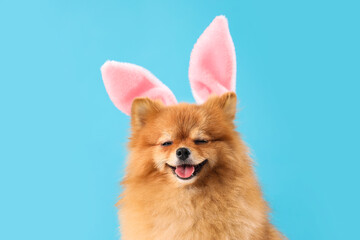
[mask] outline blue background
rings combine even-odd
[[[108,59],[130,62],[146,67],[173,90],[179,101],[194,102],[187,77],[189,57],[193,44],[216,15],[225,14],[228,18],[237,54],[237,91],[241,110],[237,116],[238,128],[251,148],[257,164],[256,170],[267,199],[273,209],[272,220],[290,239],[356,239],[358,235],[360,194],[359,189],[359,144],[360,34],[359,30],[360,18],[358,1],[181,1],[20,1],[0,0],[0,110],[0,239],[72,239],[76,240],[119,239],[115,203],[121,190],[118,184],[123,174],[129,123],[129,118],[116,109],[108,98],[101,79],[100,66]]]

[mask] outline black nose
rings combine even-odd
[[[187,159],[190,154],[190,151],[186,148],[180,148],[176,150],[176,154],[178,158],[178,159],[183,160],[183,161]]]

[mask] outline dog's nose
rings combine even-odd
[[[184,161],[185,160],[189,157],[190,153],[189,149],[185,148],[180,148],[176,150],[176,154],[178,158],[179,159]]]

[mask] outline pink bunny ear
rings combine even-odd
[[[193,95],[197,103],[202,103],[207,100],[210,94],[220,95],[230,91],[235,91],[236,75],[236,58],[234,45],[229,31],[227,19],[223,16],[217,16],[198,39],[191,53],[189,71],[189,78]]]
[[[162,101],[166,105],[176,104],[177,102],[175,97],[169,88],[166,86],[152,74],[148,70],[136,65],[128,63],[122,63],[114,61],[107,61],[101,68],[102,75],[106,90],[110,98],[116,107],[127,115],[130,115],[132,102],[137,97],[148,97],[153,100],[158,99]]]

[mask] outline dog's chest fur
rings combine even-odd
[[[235,188],[226,188],[216,192],[211,189],[202,190],[190,189],[179,189],[178,192],[150,187],[150,189],[139,191],[137,196],[129,194],[123,200],[123,206],[120,216],[123,228],[123,240],[138,240],[142,239],[153,240],[203,240],[222,239],[227,240],[244,239],[265,239],[256,237],[261,233],[267,217],[263,214],[263,209],[255,208],[244,200],[239,190]],[[155,191],[150,194],[151,189]]]

